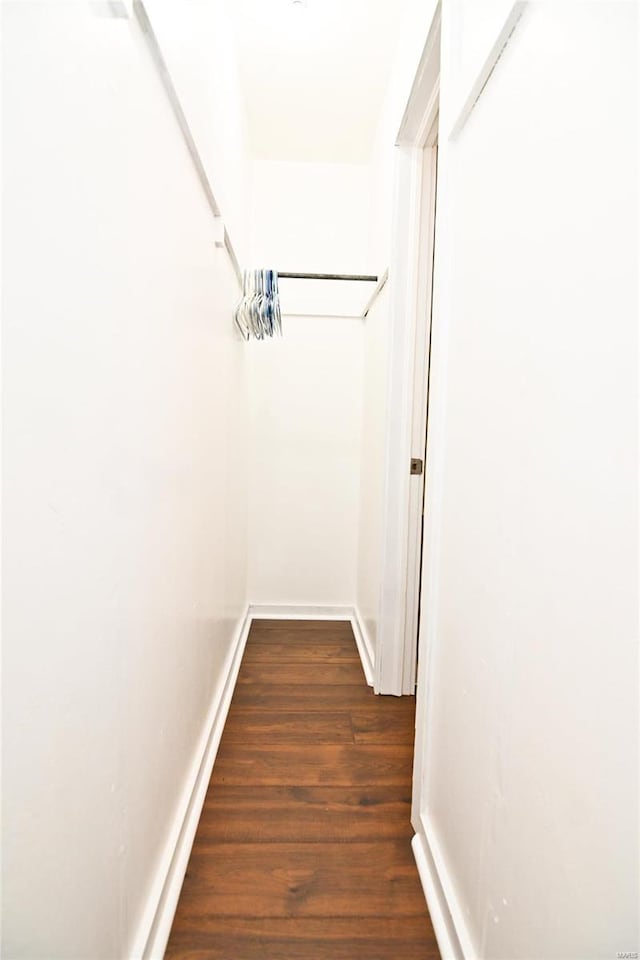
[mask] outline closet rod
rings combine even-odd
[[[360,281],[378,283],[378,277],[374,275],[358,275],[336,274],[312,273],[305,273],[285,272],[277,271],[278,279],[297,279],[328,280]]]

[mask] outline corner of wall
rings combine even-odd
[[[357,645],[366,679],[369,686],[374,686],[375,666],[375,658],[374,649],[369,636],[366,626],[357,605],[353,609],[353,614],[351,618],[352,627]]]
[[[421,830],[412,839],[412,849],[442,960],[473,960],[474,954],[466,953],[462,947],[444,890],[443,879],[437,867],[425,832]]]
[[[162,960],[170,933],[192,847],[237,678],[251,623],[250,611],[248,607],[240,620],[217,687],[214,693],[202,734],[184,784],[138,927],[128,954],[129,960]]]

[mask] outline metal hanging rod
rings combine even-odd
[[[323,280],[354,281],[360,281],[377,283],[379,278],[375,275],[359,275],[337,274],[313,273],[306,273],[284,272],[277,271],[278,279],[300,279]]]

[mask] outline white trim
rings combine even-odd
[[[353,607],[345,605],[321,605],[277,604],[249,604],[249,614],[252,619],[282,619],[305,620],[350,620],[353,614]]]
[[[392,260],[389,272],[389,297],[391,326],[389,364],[388,411],[385,444],[385,491],[381,595],[380,599],[378,655],[376,665],[375,689],[378,693],[400,695],[413,692],[403,690],[403,672],[409,526],[409,506],[411,477],[409,470],[412,453],[413,353],[415,340],[417,271],[420,224],[422,150],[412,147],[397,147],[395,162],[395,194],[393,228]]]
[[[225,662],[222,681],[214,693],[206,722],[168,835],[129,955],[132,960],[162,960],[170,932],[214,763],[236,682],[251,623],[251,617],[248,609],[239,624]]]
[[[193,164],[195,172],[201,185],[214,219],[221,217],[221,211],[213,191],[210,181],[173,80],[154,29],[153,24],[144,0],[115,0],[116,5],[131,10],[131,18],[137,21],[151,56],[153,63],[170,104]],[[225,226],[223,244],[229,256],[239,286],[242,291],[243,277],[236,252],[228,232]]]
[[[461,907],[454,883],[446,863],[437,834],[432,821],[427,813],[423,813],[420,822],[421,828],[419,835],[423,837],[434,869],[434,874],[437,878],[447,909],[447,914],[451,922],[451,931],[454,941],[465,960],[475,960],[481,954],[473,942],[465,917],[465,913]]]
[[[424,494],[426,478],[426,460],[427,418],[429,387],[429,363],[431,336],[431,312],[435,221],[437,149],[426,147],[422,151],[422,179],[419,242],[417,251],[418,267],[415,332],[411,376],[414,391],[411,400],[411,456],[423,460],[423,475],[413,477],[409,486],[407,534],[407,569],[402,674],[402,692],[406,694],[415,692],[418,643]],[[430,128],[437,130],[437,114],[430,119]]]
[[[131,19],[133,15],[133,0],[107,0],[112,16],[119,19]]]
[[[456,931],[436,865],[430,851],[429,844],[425,834],[419,832],[413,838],[411,843],[419,875],[442,960],[466,960]]]
[[[200,817],[252,622],[261,619],[347,621],[351,624],[366,680],[371,687],[373,680],[373,661],[371,647],[357,610],[351,605],[249,605],[239,625],[225,662],[220,683],[213,696],[207,719],[179,802],[131,948],[128,953],[130,960],[162,960],[165,952]]]
[[[455,960],[476,960],[480,956],[469,930],[465,912],[461,907],[457,893],[437,836],[437,832],[428,814],[424,812],[420,818],[418,831],[412,842],[419,873],[434,926],[436,931],[435,913],[449,957]],[[438,941],[444,959],[446,954]],[[418,848],[420,857],[419,863],[416,848]]]
[[[397,145],[426,146],[434,145],[428,139],[438,111],[440,67],[441,19],[441,9],[439,3],[436,8],[412,86],[397,137]]]
[[[415,362],[417,353],[427,340],[431,317],[419,293],[431,278],[431,257],[424,254],[425,210],[433,217],[433,203],[423,203],[423,193],[434,187],[435,158],[428,177],[424,176],[425,148],[433,145],[439,106],[440,38],[440,10],[437,6],[399,132],[396,150],[390,291],[391,339],[390,343],[388,413],[385,447],[385,491],[382,571],[375,687],[377,693],[403,695],[414,693],[419,589],[418,575],[422,494],[424,477],[410,477],[409,468],[411,457],[424,458],[424,413],[426,406],[426,369]]]
[[[352,606],[316,605],[252,604],[249,608],[249,614],[252,619],[322,620],[327,621],[337,620],[350,622],[366,680],[369,686],[373,686],[374,678],[374,659],[373,649],[366,628],[357,608]]]
[[[523,13],[527,0],[519,0],[512,5],[504,21],[488,54],[481,66],[475,79],[470,86],[468,94],[451,129],[449,139],[454,140],[462,130],[481,95],[487,83],[515,29]]]
[[[369,686],[374,686],[374,673],[375,657],[368,631],[357,606],[353,608],[353,613],[351,619],[351,623],[356,643],[360,656],[364,673]]]
[[[451,227],[454,198],[450,185],[451,168],[454,162],[455,148],[448,139],[439,140],[435,254],[433,277],[431,353],[427,448],[425,470],[426,477],[419,634],[418,643],[419,650],[412,811],[412,822],[416,830],[422,830],[422,817],[427,808],[427,792],[432,754],[430,743],[433,727],[430,721],[433,698],[433,663],[438,646],[439,588],[444,490],[444,457],[447,414],[447,397],[449,325],[453,284],[451,280],[453,236]],[[440,116],[444,118],[446,128],[450,112],[450,95],[445,85],[440,102]],[[443,32],[442,48],[445,52],[450,46],[450,37]]]

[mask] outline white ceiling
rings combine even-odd
[[[360,163],[369,161],[378,116],[384,95],[397,40],[397,32],[408,0],[308,0],[306,9],[297,8],[288,0],[226,0],[236,39],[241,82],[245,98],[251,150],[256,156],[279,160]]]

